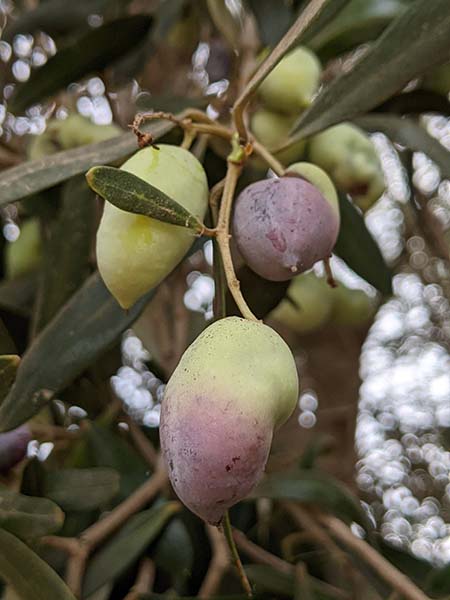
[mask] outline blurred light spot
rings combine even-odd
[[[12,66],[12,72],[17,81],[23,82],[29,79],[31,69],[29,63],[21,59],[14,62]]]
[[[304,428],[308,429],[313,427],[316,423],[317,419],[316,415],[313,412],[309,411],[305,411],[301,412],[298,418],[299,425]]]

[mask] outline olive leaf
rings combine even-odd
[[[87,569],[83,589],[84,595],[88,596],[112,579],[118,577],[133,561],[137,559],[146,547],[156,538],[172,516],[182,508],[178,502],[167,502],[132,516],[117,534],[110,539],[94,556]]]
[[[98,508],[115,497],[119,491],[120,477],[115,469],[98,467],[86,469],[63,469],[50,471],[45,475],[44,492],[46,497],[55,502],[65,510],[84,511]]]
[[[11,586],[20,598],[24,600],[47,600],[51,599],[66,600],[76,600],[74,596],[54,570],[22,541],[10,533],[0,528],[0,564],[0,577]]]
[[[358,45],[374,39],[397,17],[404,11],[408,4],[408,0],[351,0],[337,16],[323,28],[308,39],[308,44],[322,58],[327,59],[339,53],[345,52]]]
[[[0,431],[7,431],[18,426],[35,414],[51,399],[53,393],[60,391],[116,341],[118,337],[137,317],[154,294],[154,289],[136,303],[128,312],[124,312],[107,290],[98,273],[94,273],[42,331],[23,356],[14,385],[8,395],[0,406]]]
[[[372,529],[367,517],[358,500],[342,483],[326,474],[314,469],[293,469],[287,472],[267,474],[249,496],[252,498],[290,499],[313,504],[331,512],[348,522],[356,521],[368,531]]]
[[[17,200],[53,186],[83,172],[98,163],[111,163],[133,153],[137,147],[136,136],[131,133],[126,133],[115,138],[54,154],[37,160],[29,161],[12,168],[2,171],[2,176],[0,182],[0,206]],[[145,132],[150,133],[155,140],[169,132],[175,125],[170,122],[157,121],[151,123],[143,128]]]
[[[34,538],[53,533],[60,529],[64,521],[64,514],[57,504],[46,498],[27,496],[12,491],[4,487],[0,487],[0,527],[5,529],[23,539]]]
[[[359,59],[351,70],[342,74],[327,86],[293,127],[293,132],[302,138],[310,136],[337,123],[351,119],[372,109],[399,91],[411,80],[421,75],[429,68],[450,60],[450,48],[448,41],[450,34],[450,13],[448,9],[448,0],[435,0],[431,4],[420,0],[412,3],[384,32],[367,52]]]
[[[72,82],[76,81],[89,74],[103,69],[139,43],[146,36],[153,19],[143,15],[134,15],[114,20],[85,34],[72,44],[60,50],[40,69],[33,71],[28,81],[18,86],[8,104],[8,108],[12,113],[24,110],[33,104],[51,95]]]
[[[351,269],[386,296],[392,294],[392,275],[384,260],[379,248],[366,226],[363,215],[350,201],[345,194],[339,193],[339,203],[341,222],[339,234],[334,251]]]
[[[155,187],[136,176],[121,169],[105,166],[97,166],[91,168],[85,176],[92,190],[119,209],[136,214],[144,215],[167,223],[192,229],[198,233],[202,233],[205,227],[197,218],[177,202]]]
[[[440,170],[443,178],[450,179],[450,154],[446,148],[437,140],[430,135],[420,124],[412,119],[399,117],[395,115],[377,115],[371,114],[354,120],[355,124],[364,129],[371,132],[377,131],[383,133],[393,141],[407,147],[411,150],[424,152],[428,157],[436,163]]]
[[[2,355],[0,358],[0,404],[8,393],[11,387],[14,382],[16,375],[20,362],[20,357],[16,355]]]

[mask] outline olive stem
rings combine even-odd
[[[213,239],[213,271],[215,287],[214,310],[214,317],[218,319],[226,317],[226,278],[220,251],[217,239]],[[225,178],[214,185],[210,192],[209,199],[209,204],[213,226],[217,227],[219,212],[219,201],[224,189]]]
[[[236,185],[242,169],[242,164],[233,161],[228,158],[228,167],[226,175],[221,205],[219,212],[218,224],[216,232],[216,238],[220,249],[226,278],[229,289],[243,317],[249,320],[257,321],[257,319],[248,306],[240,290],[240,283],[236,276],[231,255],[229,240],[230,236],[229,231],[231,211]]]
[[[248,597],[253,597],[252,590],[248,579],[244,569],[235,543],[228,511],[226,511],[222,522],[223,529],[226,540],[234,563],[238,572],[241,582],[242,586]]]
[[[317,16],[329,0],[312,0],[303,11],[292,26],[257,70],[235,102],[233,108],[233,117],[236,129],[240,136],[241,140],[247,140],[248,136],[246,125],[244,119],[244,112],[253,94],[259,85],[274,68],[282,58],[294,45],[300,36]]]

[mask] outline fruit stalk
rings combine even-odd
[[[242,586],[248,597],[252,598],[253,596],[251,587],[243,566],[233,537],[232,528],[229,515],[229,511],[227,510],[224,515],[223,520],[223,529],[226,540],[229,547],[232,558],[238,572],[241,582]]]

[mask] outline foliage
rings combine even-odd
[[[161,462],[158,430],[145,418],[145,402],[160,407],[159,397],[186,347],[205,329],[212,309],[188,310],[186,281],[204,271],[215,281],[214,318],[235,315],[272,321],[270,313],[282,301],[292,304],[287,281],[267,281],[249,269],[230,242],[233,194],[266,177],[268,169],[281,176],[288,162],[310,159],[311,137],[336,124],[351,123],[367,134],[378,132],[403,162],[410,195],[402,210],[410,234],[422,238],[430,256],[449,261],[449,244],[425,197],[415,189],[411,169],[411,152],[423,152],[438,166],[442,177],[450,177],[449,151],[426,129],[426,113],[449,114],[448,96],[420,85],[450,60],[450,8],[447,0],[272,0],[238,2],[178,0],[150,2],[45,0],[17,4],[5,18],[2,44],[19,44],[22,38],[50,47],[42,66],[33,68],[27,81],[15,82],[12,58],[1,76],[7,118],[0,141],[0,210],[4,225],[32,223],[40,243],[27,250],[19,240],[0,242],[2,260],[0,289],[0,452],[5,452],[0,473],[0,598],[39,599],[242,598],[242,580],[231,567],[224,538],[177,501]],[[246,499],[230,509],[235,537],[255,598],[329,599],[334,598],[444,598],[450,596],[449,566],[440,568],[382,540],[363,507],[351,477],[342,476],[335,463],[344,463],[353,473],[355,454],[339,454],[355,431],[357,367],[349,349],[348,361],[349,401],[354,410],[333,432],[334,441],[317,433],[302,439],[297,423],[276,434],[266,475]],[[135,218],[150,218],[192,234],[194,243],[178,266],[127,310],[122,310],[101,279],[93,249],[104,199]],[[364,171],[368,164],[360,163],[361,172],[349,182],[334,177],[339,199],[340,229],[334,252],[381,304],[393,294],[393,275],[412,269],[406,251],[391,262],[356,201],[381,174]],[[168,193],[119,167],[140,147],[165,143],[189,148],[203,166],[211,193],[209,214],[202,221]],[[330,307],[319,328],[279,329],[307,374],[301,389],[308,390],[315,348],[347,339],[359,352],[369,324],[352,319],[332,320]],[[96,107],[107,105],[120,134],[112,138],[80,119],[80,140],[62,139],[56,129],[33,131],[52,147],[29,160],[30,136],[21,135],[20,123],[45,123],[88,106],[94,122]],[[318,57],[305,97],[293,93],[304,72],[276,67],[300,42]],[[270,128],[270,148],[246,129],[256,111],[266,112],[273,122],[289,123],[279,135]],[[12,466],[1,441],[7,431],[10,441],[23,424],[33,439],[28,456],[20,455]],[[277,102],[278,77],[288,77],[289,102]],[[21,273],[14,273],[8,257],[13,249],[20,254]],[[154,115],[127,130],[143,106]],[[124,389],[123,368],[132,374],[134,389]],[[130,327],[144,342],[150,354],[126,333]],[[213,240],[213,268],[206,260],[209,241]],[[176,165],[169,178],[187,177]],[[131,409],[124,398],[129,394],[136,399]],[[266,92],[257,93],[264,78]],[[325,260],[326,276],[334,280]]]

